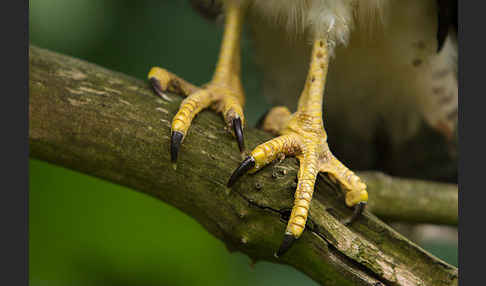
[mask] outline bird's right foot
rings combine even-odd
[[[327,143],[327,135],[324,128],[322,110],[324,88],[329,61],[327,43],[324,39],[317,38],[314,43],[309,71],[306,83],[300,98],[297,110],[293,115],[286,107],[278,107],[271,110],[263,123],[263,128],[279,136],[256,147],[234,172],[227,185],[232,186],[240,176],[247,172],[255,172],[276,159],[286,156],[295,156],[299,160],[300,168],[298,174],[298,181],[293,208],[286,228],[283,241],[276,255],[281,256],[291,247],[292,243],[300,237],[304,231],[316,180],[319,172],[328,173],[329,177],[340,183],[345,193],[345,202],[348,207],[354,208],[354,214],[351,218],[351,221],[359,216],[367,202],[368,196],[364,182],[333,155]]]

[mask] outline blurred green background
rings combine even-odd
[[[222,243],[206,232],[196,221],[172,207],[150,197],[104,181],[31,159],[29,164],[30,180],[29,219],[30,228],[29,257],[30,285],[282,285],[317,285],[313,281],[290,267],[261,262],[251,267],[250,259],[239,253],[229,253]],[[222,26],[204,20],[191,9],[188,0],[30,0],[29,35],[32,44],[93,62],[105,67],[144,79],[151,66],[162,66],[196,84],[203,84],[211,78],[222,34]],[[243,82],[247,98],[246,113],[249,123],[253,125],[269,106],[263,97],[259,96],[259,71],[252,63],[251,44],[246,38],[243,42]],[[457,243],[423,241],[422,246],[450,263],[457,265]],[[168,226],[174,230],[170,233],[161,232]]]

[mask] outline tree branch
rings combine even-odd
[[[458,190],[457,185],[391,177],[381,173],[375,172],[360,172],[359,175],[366,183],[369,189],[370,197],[368,210],[386,221],[403,221],[415,223],[428,223],[452,225],[457,225],[458,221]]]
[[[278,260],[273,255],[281,241],[286,223],[283,218],[291,207],[297,169],[296,160],[291,158],[262,170],[255,175],[247,175],[230,190],[225,185],[232,171],[241,160],[235,140],[223,130],[222,118],[211,112],[204,112],[196,118],[181,148],[177,171],[171,167],[168,148],[171,118],[176,112],[181,100],[178,96],[168,95],[171,101],[164,101],[154,95],[145,82],[78,60],[34,47],[30,47],[30,74],[29,130],[30,155],[37,158],[126,186],[155,197],[178,208],[194,218],[212,234],[225,243],[229,250],[236,250],[246,253],[255,261],[262,260],[292,265],[323,285],[458,285],[458,272],[456,268],[434,257],[399,234],[368,212],[349,228],[339,222],[352,213],[345,207],[342,192],[323,175],[319,177],[306,231],[289,252]],[[362,174],[369,187],[371,208],[385,217],[402,219],[401,212],[406,212],[409,219],[421,222],[424,218],[443,223],[457,223],[457,187],[397,179],[378,174]],[[269,134],[247,127],[246,138],[247,146],[254,146],[270,138]],[[430,204],[438,203],[433,215],[427,215],[429,209],[417,204],[424,196]],[[449,194],[447,199],[441,199],[443,193]]]

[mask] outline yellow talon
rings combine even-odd
[[[179,131],[185,135],[187,131],[190,126],[193,119],[202,109],[207,108],[210,104],[212,100],[210,93],[205,90],[200,90],[195,93],[184,99],[177,113],[174,117],[172,122],[171,131]]]
[[[300,163],[297,188],[294,197],[294,205],[286,228],[284,241],[278,252],[279,255],[283,254],[304,231],[313,194],[316,179],[319,172],[327,172],[346,189],[346,205],[351,207],[358,206],[354,213],[359,214],[368,198],[365,185],[360,179],[333,156],[327,144],[327,135],[323,125],[322,114],[323,96],[329,61],[326,39],[317,38],[314,42],[308,76],[299,101],[297,112],[291,114],[287,108],[278,107],[273,109],[265,121],[263,127],[279,136],[256,147],[232,175],[228,183],[229,187],[245,172],[255,172],[276,159],[286,156],[296,156]],[[245,124],[243,111],[244,97],[240,79],[240,41],[244,10],[238,1],[227,1],[226,5],[225,30],[218,63],[212,80],[202,88],[196,87],[164,69],[155,67],[150,70],[148,76],[154,85],[154,89],[159,92],[167,90],[172,92],[181,93],[186,96],[172,122],[171,154],[172,160],[175,164],[180,144],[186,135],[193,119],[201,110],[210,107],[223,114],[226,123],[237,139],[241,151],[243,144],[242,126]]]
[[[251,153],[235,171],[228,182],[228,186],[233,185],[238,178],[247,171],[251,173],[255,172],[278,157],[292,155],[298,158],[300,165],[297,188],[294,197],[294,205],[285,232],[283,243],[278,251],[277,256],[284,254],[290,247],[294,241],[300,237],[304,231],[318,173],[325,172],[342,185],[346,193],[345,203],[350,207],[355,207],[354,218],[360,214],[368,198],[365,184],[351,171],[334,157],[327,144],[327,135],[323,127],[322,114],[322,106],[323,94],[328,66],[327,44],[325,39],[318,39],[314,43],[309,71],[305,86],[299,101],[297,112],[291,115],[287,108],[277,107],[272,110],[264,121],[263,128],[274,133],[281,135],[256,147]]]
[[[368,194],[365,188],[360,190],[356,190],[348,191],[346,194],[345,202],[348,207],[352,207],[360,203],[369,201],[368,200]]]
[[[154,80],[158,86],[155,86],[157,92],[169,91],[169,92],[181,94],[187,96],[199,90],[199,88],[191,84],[174,74],[164,69],[157,67],[153,67],[150,71],[147,76],[149,80]]]
[[[284,135],[266,142],[258,146],[251,152],[251,156],[255,159],[255,167],[249,171],[251,173],[255,172],[258,170],[281,156],[298,154],[301,142],[297,136],[293,135]]]
[[[166,98],[164,91],[181,94],[188,97],[181,104],[179,110],[173,119],[171,127],[171,160],[175,165],[180,146],[195,116],[204,109],[210,107],[216,111],[222,113],[229,131],[236,137],[240,151],[244,151],[244,143],[243,128],[245,124],[245,118],[243,112],[244,96],[240,78],[240,43],[243,18],[246,6],[242,6],[236,1],[230,1],[226,6],[225,29],[218,62],[212,80],[202,88],[197,87],[168,71],[158,67],[154,67],[148,72],[148,77],[152,84],[155,91],[162,97]]]
[[[152,67],[148,74],[147,78],[149,79],[153,78],[157,78],[161,84],[161,85],[165,85],[169,82],[171,78],[170,74],[171,73],[166,70],[158,67]]]

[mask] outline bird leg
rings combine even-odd
[[[175,92],[187,96],[183,101],[177,113],[172,120],[171,131],[171,159],[174,164],[177,160],[178,151],[181,143],[187,134],[189,128],[194,117],[203,109],[210,107],[218,112],[222,113],[228,129],[237,139],[240,151],[244,150],[243,128],[245,121],[243,112],[244,94],[240,79],[240,41],[245,7],[237,1],[228,1],[226,6],[224,34],[218,62],[212,80],[204,86],[200,88],[193,85],[164,69],[157,67],[151,69],[148,76],[156,93],[164,97],[163,91]]]
[[[271,110],[263,124],[264,129],[281,135],[256,147],[251,153],[235,171],[228,182],[228,186],[233,185],[237,179],[247,171],[251,173],[255,172],[274,160],[283,156],[296,156],[300,164],[297,187],[294,197],[294,205],[286,229],[283,243],[278,251],[277,256],[284,254],[290,247],[294,241],[300,237],[304,230],[318,172],[327,172],[333,180],[339,181],[345,192],[345,202],[348,207],[354,207],[355,211],[352,218],[359,216],[368,198],[365,184],[356,175],[333,156],[327,143],[327,135],[324,129],[322,116],[323,96],[329,60],[327,44],[324,39],[319,39],[314,42],[313,46],[310,66],[304,89],[299,100],[297,111],[292,114],[284,107],[277,107]]]

